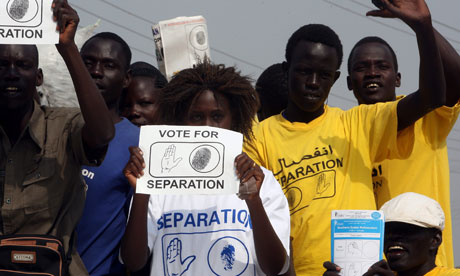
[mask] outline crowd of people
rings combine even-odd
[[[52,10],[60,35],[56,46],[70,73],[80,108],[49,107],[40,105],[36,87],[41,85],[44,77],[39,65],[37,46],[31,45],[0,45],[0,185],[1,198],[0,235],[5,236],[31,234],[49,235],[61,239],[66,255],[64,265],[71,275],[323,275],[340,275],[342,268],[331,262],[330,219],[332,210],[382,210],[385,215],[385,260],[374,263],[364,275],[460,275],[460,270],[454,268],[452,225],[450,210],[449,172],[446,139],[460,112],[460,55],[432,25],[430,12],[424,0],[373,0],[378,9],[368,12],[369,16],[401,19],[416,35],[420,59],[418,90],[406,96],[395,96],[402,80],[395,51],[380,37],[365,37],[355,44],[347,58],[347,84],[358,102],[357,106],[346,111],[326,105],[330,90],[339,77],[344,54],[339,36],[330,27],[320,24],[309,24],[296,29],[287,42],[284,62],[271,65],[254,84],[233,67],[215,64],[208,60],[178,72],[169,83],[159,70],[146,62],[131,63],[131,52],[127,43],[117,34],[106,32],[95,34],[78,50],[74,40],[79,20],[77,13],[65,0],[54,0]],[[211,126],[239,132],[244,136],[243,152],[236,157],[234,164],[242,192],[232,195],[148,195],[135,192],[138,178],[144,174],[145,164],[142,150],[138,147],[140,127],[147,125]],[[0,259],[0,272],[5,270]]]

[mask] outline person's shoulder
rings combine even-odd
[[[131,146],[138,145],[140,134],[140,128],[133,124],[127,119],[125,118],[121,118],[123,119],[119,122],[115,124],[115,130],[116,130],[114,139],[111,142],[112,146],[119,146],[128,148],[128,146]]]
[[[326,112],[326,116],[339,116],[343,114],[348,111],[341,109],[342,108],[326,105],[325,107],[326,109],[325,114]]]
[[[257,132],[265,132],[272,133],[273,128],[274,129],[285,128],[291,123],[286,119],[284,118],[282,114],[278,114],[270,117],[260,122],[256,125],[255,124],[254,130]]]
[[[40,107],[48,118],[63,117],[72,117],[81,113],[80,108],[76,107],[53,107],[44,105],[40,106]]]
[[[121,117],[122,120],[118,123],[115,125],[117,125],[121,128],[125,130],[131,131],[129,132],[131,133],[135,133],[139,134],[140,132],[140,127],[139,127],[135,125],[126,118],[125,117]]]
[[[425,275],[428,276],[435,275],[442,276],[460,276],[460,269],[454,268],[441,267],[437,267]]]
[[[274,115],[267,118],[261,121],[259,121],[257,125],[262,126],[266,126],[275,124],[279,124],[280,121],[282,121],[283,117],[281,113],[280,114]]]
[[[71,107],[56,107],[42,106],[40,107],[43,112],[44,112],[45,116],[45,118],[49,120],[68,119],[68,120],[81,116],[81,112],[79,108]]]
[[[265,191],[269,190],[273,190],[278,191],[282,194],[281,186],[277,180],[276,179],[272,171],[269,170],[262,166],[260,166],[261,169],[264,174],[264,179],[262,187],[263,187]]]
[[[397,104],[398,106],[399,99],[398,99],[394,101],[375,103],[376,104],[361,104],[357,106],[355,106],[345,111],[342,111],[342,115],[345,116],[365,116],[366,114],[373,113],[377,114],[378,113],[386,110],[388,111],[392,110],[396,110]]]
[[[263,139],[267,131],[268,130],[274,127],[277,123],[276,115],[270,117],[263,120],[253,124],[252,130],[255,140],[259,140]]]

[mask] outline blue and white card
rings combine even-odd
[[[331,250],[332,262],[338,265],[342,268],[341,275],[346,276],[359,276],[364,274],[369,268],[373,264],[382,259],[383,255],[384,223],[384,216],[381,211],[365,210],[337,210],[332,211],[331,222]]]

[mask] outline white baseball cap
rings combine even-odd
[[[399,195],[396,197],[386,202],[380,209],[385,214],[385,222],[402,222],[426,228],[436,228],[442,231],[445,225],[445,216],[440,204],[436,201],[426,196],[416,193],[408,192]]]

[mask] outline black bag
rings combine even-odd
[[[62,241],[53,236],[43,235],[11,235],[9,236],[0,236],[0,275],[17,276],[23,275],[32,276],[38,275],[43,276],[64,276],[68,275],[68,268],[70,261],[71,249],[66,257]],[[69,243],[72,244],[72,238]]]

